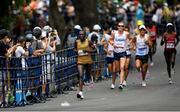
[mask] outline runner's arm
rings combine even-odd
[[[146,42],[146,44],[150,47],[152,47],[152,42],[149,35],[148,36]]]
[[[135,35],[132,39],[132,43],[131,41],[132,45],[132,50],[134,50],[135,52],[136,46],[136,37]]]
[[[164,34],[161,39],[160,45],[162,45],[160,46],[164,45],[164,38],[165,34]]]
[[[176,41],[175,46],[177,46],[179,42],[179,38],[176,34]]]
[[[89,41],[89,45],[90,49],[83,50],[84,52],[93,53],[97,51],[97,50],[91,41]]]
[[[74,44],[74,51],[77,52],[77,39]]]

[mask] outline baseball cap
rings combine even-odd
[[[82,30],[81,26],[80,25],[76,25],[75,24],[74,29],[81,30]]]
[[[93,27],[93,30],[101,30],[101,27],[97,24],[96,23]]]
[[[169,26],[173,26],[173,24],[171,23],[167,23],[166,27],[167,26],[168,27]]]
[[[140,31],[141,29],[145,29],[146,31],[146,29],[145,25],[140,25],[142,26],[139,26]]]
[[[47,32],[48,33],[52,31],[52,28],[48,25],[47,25],[43,27],[43,30]]]

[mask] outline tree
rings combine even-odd
[[[0,4],[0,25],[2,25],[2,27],[7,28],[9,27],[8,23],[12,20],[11,19],[9,16],[10,16],[9,8],[11,4],[11,0],[2,0]]]
[[[57,2],[56,0],[50,0],[49,13],[49,22],[51,26],[57,29],[57,31],[61,33],[61,35],[64,31],[65,27],[65,22],[63,16],[59,13],[58,9]]]
[[[91,26],[97,23],[98,22],[97,7],[97,0],[74,0],[74,4],[76,9],[76,24],[80,24],[82,26]]]

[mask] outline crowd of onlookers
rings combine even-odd
[[[156,0],[152,0],[144,1],[147,3],[143,4],[141,4],[137,1],[139,0],[123,0],[123,2],[118,2],[118,0],[109,0],[105,1],[101,4],[98,5],[97,9],[99,13],[99,19],[101,23],[102,28],[103,26],[103,25],[107,24],[113,27],[117,22],[118,21],[122,21],[133,30],[131,30],[132,32],[136,25],[137,20],[142,20],[147,26],[152,22],[157,25],[157,26],[160,30],[159,34],[160,33],[162,33],[161,29],[163,29],[168,22],[171,22],[175,24],[176,28],[177,29],[179,29],[180,25],[179,26],[180,20],[180,13],[179,15],[180,9],[180,5],[179,3],[172,5],[167,3],[163,3],[159,4]],[[177,30],[178,35],[180,32]]]
[[[99,24],[102,28],[102,29],[107,25],[111,27],[111,28],[115,28],[116,25],[118,21],[123,21],[127,27],[129,27],[131,32],[133,32],[133,30],[136,26],[138,20],[142,20],[147,26],[151,23],[155,24],[158,29],[159,27],[158,33],[162,33],[163,31],[162,30],[167,23],[171,22],[175,24],[176,29],[179,29],[180,25],[179,26],[180,20],[180,6],[179,4],[175,4],[175,6],[170,5],[166,3],[160,4],[154,0],[150,0],[145,2],[145,4],[141,4],[136,0],[124,0],[120,2],[121,1],[115,0],[108,0],[104,1],[98,2],[97,7]],[[43,27],[48,24],[49,24],[49,11],[48,11],[50,3],[49,0],[31,0],[31,1],[28,5],[25,1],[23,7],[23,11],[19,11],[19,12],[23,12],[23,14],[19,14],[22,16],[17,16],[17,19],[15,23],[12,26],[11,32],[16,40],[18,36],[19,36],[24,34],[26,30],[31,30],[35,27],[38,26],[42,28]],[[67,27],[68,26],[69,27],[66,32],[68,33],[72,31],[72,26],[79,23],[75,23],[76,13],[76,8],[73,0],[57,0],[57,3],[59,12],[64,18]],[[88,32],[93,30],[92,26],[84,26],[88,34]],[[62,41],[64,39],[64,35],[59,35]],[[178,36],[179,34],[179,30],[177,30]]]

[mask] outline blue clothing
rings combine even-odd
[[[144,11],[140,8],[138,8],[136,12],[136,19],[137,21],[140,20],[144,21]]]

